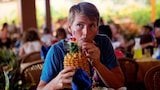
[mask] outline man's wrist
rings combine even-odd
[[[48,90],[59,90],[57,87],[57,83],[55,81],[57,80],[53,79],[50,83],[49,81],[48,87],[47,85]]]

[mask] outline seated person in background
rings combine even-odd
[[[67,35],[65,29],[63,28],[58,28],[56,32],[56,38],[54,38],[51,42],[51,44],[54,44],[59,41],[66,38]],[[41,49],[41,56],[42,60],[45,60],[47,53],[51,46],[52,45],[47,46],[49,45],[45,46],[43,45]]]
[[[111,38],[112,42],[112,43],[114,47],[114,49],[121,47],[125,48],[126,43],[125,42],[124,38],[121,32],[122,29],[121,28],[119,24],[114,23],[110,23],[110,25],[109,25],[111,29],[112,33],[112,40]]]
[[[8,30],[8,24],[6,23],[4,23],[1,30],[0,35],[0,48],[11,48],[12,41],[11,40],[8,35],[9,35]]]
[[[39,31],[33,28],[32,28],[28,29],[28,30],[24,32],[22,44],[20,47],[19,52],[19,56],[21,57],[32,52],[39,51],[41,50],[41,46],[42,46],[38,32]]]
[[[55,38],[52,34],[52,32],[49,28],[45,27],[47,28],[44,28],[42,36],[41,35],[42,46],[40,51],[41,55],[41,59],[44,60],[48,51],[50,47],[53,43],[53,40],[55,40]]]
[[[109,25],[100,25],[99,28],[99,34],[103,34],[108,36],[110,40],[111,38],[112,40],[112,33],[111,29]],[[118,48],[114,50],[116,57],[119,58],[125,57],[124,53],[119,49]],[[115,46],[113,45],[112,43],[113,47]]]
[[[153,54],[154,42],[153,37],[150,32],[153,30],[151,26],[147,25],[144,25],[141,30],[141,31],[140,35],[141,33],[140,38],[140,43],[142,47],[142,51],[144,55],[146,51],[150,52],[150,56],[151,55]]]
[[[116,89],[116,90],[124,85],[124,77],[120,67],[116,59],[113,48],[110,41],[106,36],[102,35],[97,35],[99,22],[99,13],[97,9],[93,4],[86,2],[82,2],[80,3],[72,6],[69,11],[68,24],[69,24],[68,29],[72,34],[72,35],[77,41],[80,45],[81,46],[82,52],[87,52],[86,57],[91,60],[92,64],[92,68],[94,68],[96,74],[100,77],[98,81],[96,82],[101,82],[101,86],[110,87]],[[63,66],[64,56],[66,55],[67,51],[64,45],[66,41],[62,40],[57,43],[51,46],[50,50],[48,52],[44,63],[39,84],[37,88],[37,90],[57,90],[69,88],[69,89],[78,90],[90,90],[92,87],[87,88],[82,86],[83,82],[87,79],[77,78],[76,77],[77,80],[71,78],[78,74],[76,74],[78,69],[74,67],[69,67],[69,66],[65,68]],[[82,89],[79,88],[75,89],[72,87],[75,83],[79,85]],[[81,73],[82,76],[85,75]]]
[[[52,43],[52,41],[54,38],[52,34],[52,32],[49,28],[45,27],[47,28],[44,28],[43,35],[41,36],[41,40],[44,46],[50,46]]]
[[[57,29],[56,36],[57,40],[59,41],[66,38],[67,36],[67,34],[64,28],[61,27]]]
[[[154,22],[154,32],[156,40],[156,45],[157,49],[152,56],[152,58],[160,59],[160,52],[159,54],[160,48],[160,18],[158,19]]]
[[[157,19],[154,23],[154,28],[156,40],[157,42],[156,41],[158,47],[160,44],[160,19]]]
[[[63,27],[61,27],[57,29],[56,32],[56,37],[55,35],[56,38],[52,40],[52,44],[53,44],[61,40],[66,38],[67,37],[67,33]]]

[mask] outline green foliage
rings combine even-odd
[[[6,85],[9,85],[5,88],[9,88],[7,90],[10,88],[9,84],[8,84],[10,81],[10,86],[11,84],[12,88],[16,86],[15,85],[18,83],[15,81],[15,78],[18,78],[14,76],[16,75],[18,67],[18,64],[17,57],[14,52],[10,49],[9,49],[4,48],[0,49],[0,67],[2,67],[4,72],[6,72],[5,79],[6,77],[5,82],[6,80]],[[8,80],[9,78],[9,82]]]
[[[0,49],[0,65],[3,66],[4,66],[8,65],[12,67],[15,67],[16,62],[17,58],[15,54],[12,50],[4,48],[2,49]]]
[[[151,13],[150,15],[151,11],[150,8],[142,8],[144,9],[139,9],[131,13],[131,15],[130,15],[133,20],[133,22],[134,20],[136,24],[137,23],[139,25],[143,25],[147,24],[151,22]]]
[[[79,50],[79,48],[77,44],[78,43],[72,42],[69,43],[70,52],[73,53],[80,51]]]
[[[56,22],[58,19],[67,17],[67,11],[64,9],[58,11],[53,8],[51,8],[51,17],[52,17],[54,22]]]
[[[139,25],[144,25],[150,23],[151,23],[151,6],[149,6],[144,8],[138,9],[130,14],[131,18]],[[156,18],[160,18],[160,7],[159,9],[160,3],[157,3],[156,6]]]
[[[44,13],[42,13],[42,12],[39,7],[38,9],[37,7],[36,11],[36,15],[37,23],[38,28],[42,28],[41,27],[45,22],[44,23],[45,19]]]
[[[160,4],[160,0],[158,4],[157,2],[156,9],[156,18],[160,18],[160,6],[159,8]]]
[[[18,17],[18,15],[16,11],[17,10],[14,10],[12,11],[7,15],[1,18],[0,16],[0,25],[1,25],[5,22],[9,23],[8,24],[12,23],[13,19],[14,20],[16,24],[20,22],[20,17]],[[3,14],[3,13],[2,12],[2,14]]]
[[[0,90],[4,90],[5,82],[5,76],[3,72],[1,65],[0,68]]]

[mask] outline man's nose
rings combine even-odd
[[[83,38],[86,38],[88,34],[88,28],[86,26],[83,30]]]

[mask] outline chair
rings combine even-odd
[[[42,69],[43,63],[43,61],[41,60],[37,61],[36,61],[32,63],[25,68],[23,70],[21,75],[22,79],[22,85],[25,89],[26,87],[29,88],[29,90],[36,90],[36,88],[39,82]]]
[[[155,66],[148,70],[145,75],[144,79],[145,85],[147,90],[160,90],[160,65],[156,65],[158,66]]]
[[[137,88],[136,83],[137,83],[137,79],[138,67],[139,69],[137,62],[136,63],[133,59],[124,57],[125,58],[119,58],[118,60],[123,73],[125,78],[125,84],[127,88],[127,90],[136,90],[138,89],[134,89]]]
[[[28,54],[23,57],[22,56],[21,63],[24,63],[36,61],[41,59],[40,52],[41,51],[35,51],[37,52],[33,52]]]

